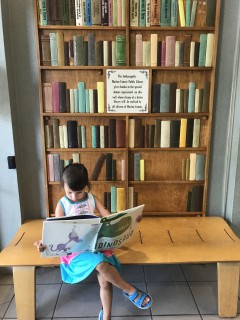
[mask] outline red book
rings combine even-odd
[[[126,124],[125,120],[116,119],[116,147],[119,148],[124,148],[126,145]]]
[[[52,85],[52,92],[53,108],[53,112],[59,113],[60,111],[60,87],[59,82],[53,82]]]

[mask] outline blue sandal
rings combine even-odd
[[[99,313],[99,315],[98,320],[102,320],[103,318],[103,308]]]
[[[124,296],[129,300],[136,306],[141,309],[148,309],[152,304],[152,297],[148,294],[136,288],[136,290],[133,294],[129,295],[128,294],[123,292]],[[148,303],[144,306],[142,306],[142,304],[146,297],[149,297],[150,299]],[[139,297],[137,300],[136,298],[139,296]],[[139,295],[140,292],[140,297]]]

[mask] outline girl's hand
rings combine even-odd
[[[43,252],[46,248],[46,244],[45,246],[42,242],[42,240],[37,240],[39,241],[34,242],[34,246],[36,246],[38,251],[41,252]]]

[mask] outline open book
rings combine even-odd
[[[42,257],[59,256],[64,256],[78,252],[93,252],[116,248],[120,247],[132,237],[137,223],[137,219],[142,215],[144,204],[118,213],[112,214],[106,217],[101,218],[94,216],[81,216],[54,218],[47,218],[47,220],[43,222],[43,229],[42,240],[43,244],[47,246],[46,250],[42,253]]]

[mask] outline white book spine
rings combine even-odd
[[[93,89],[89,89],[89,103],[90,113],[94,113],[93,97]]]
[[[199,111],[199,99],[200,95],[199,97],[200,90],[198,89],[196,89],[195,94],[195,112],[198,113]]]
[[[82,20],[83,16],[82,18],[83,11],[82,4],[82,0],[75,0],[75,12],[76,22],[76,26],[83,26],[83,18]]]
[[[109,61],[108,56],[108,41],[104,40],[106,41],[103,41],[103,50],[104,62],[104,66],[108,66],[108,59]]]
[[[59,126],[59,136],[60,144],[60,148],[64,148],[64,142],[63,131],[63,127],[61,126]]]
[[[64,148],[68,148],[68,138],[67,125],[63,125],[63,132],[64,144]]]
[[[80,163],[80,155],[78,153],[74,153],[73,155],[72,153],[72,158],[74,163]]]
[[[70,113],[74,113],[75,112],[74,99],[74,89],[70,89]]]
[[[180,48],[180,44],[178,40],[175,42],[175,67],[179,67],[179,54],[180,50],[179,52]]]
[[[207,36],[207,41],[206,52],[206,56],[205,67],[211,67],[212,65],[213,50],[214,40],[214,34],[212,33],[208,33]]]
[[[195,47],[195,42],[193,41],[191,41],[190,48],[190,67],[194,67],[194,61]]]
[[[176,89],[176,113],[180,113],[180,95],[181,89]]]
[[[116,66],[116,41],[112,41],[112,66]]]
[[[168,120],[164,120],[162,121],[161,122],[161,141],[160,145],[163,149],[164,148],[170,147],[170,121]]]
[[[200,137],[200,119],[194,119],[193,134],[193,138],[192,147],[199,147]]]
[[[104,142],[104,127],[102,124],[100,127],[100,148],[104,148],[105,147]]]
[[[122,159],[121,164],[121,180],[124,181],[126,180],[126,163],[125,159]]]

